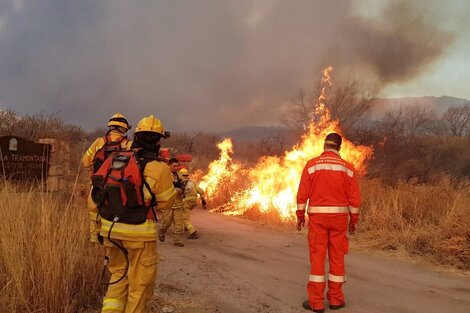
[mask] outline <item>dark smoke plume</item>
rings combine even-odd
[[[188,1],[139,1],[117,0],[107,1],[85,0],[75,1],[53,0],[0,0],[0,107],[8,107],[26,113],[60,111],[64,119],[91,129],[104,125],[111,114],[119,111],[127,115],[134,126],[143,115],[154,114],[161,118],[171,130],[221,130],[252,125],[275,125],[289,107],[286,103],[301,88],[309,88],[320,75],[317,69],[331,64],[335,66],[335,79],[341,76],[348,78],[352,75],[377,81],[383,86],[388,83],[411,80],[445,55],[446,47],[452,43],[453,35],[443,30],[425,14],[429,1],[392,1],[378,17],[368,19],[351,15],[357,1],[305,0],[220,1],[210,0]],[[439,7],[447,6],[447,2],[435,2]]]
[[[425,15],[426,9],[432,2],[426,2],[420,7],[415,7],[416,2],[408,1],[390,1],[377,17],[372,19],[351,17],[344,28],[344,40],[340,45],[340,50],[332,53],[333,58],[342,72],[350,70],[362,72],[366,75],[372,75],[368,80],[375,79],[381,88],[390,83],[396,83],[408,81],[420,75],[431,65],[445,55],[447,49],[453,41],[455,36],[451,33],[440,28],[432,16]]]

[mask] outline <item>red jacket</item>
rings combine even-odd
[[[353,223],[357,223],[359,207],[361,202],[360,191],[354,167],[349,163],[341,158],[337,150],[328,149],[319,156],[308,161],[302,173],[297,196],[298,210],[303,211],[307,208],[307,213],[350,213],[351,217]]]

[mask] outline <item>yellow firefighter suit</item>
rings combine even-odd
[[[172,207],[164,211],[162,226],[161,231],[164,235],[173,223],[174,238],[173,236],[174,244],[180,246],[184,246],[182,241],[181,236],[183,232],[183,217],[184,201],[183,203],[184,195],[183,191],[181,194],[177,194],[175,201]]]
[[[127,276],[118,283],[109,285],[103,303],[102,312],[121,313],[142,313],[147,312],[147,307],[154,291],[154,282],[157,271],[157,223],[152,219],[147,219],[145,223],[135,225],[117,222],[112,227],[111,238],[128,250],[129,267]],[[146,165],[143,175],[156,199],[158,208],[165,210],[172,206],[177,195],[173,184],[173,178],[169,169],[165,163],[157,161],[151,161]],[[113,223],[101,218],[100,235],[105,238],[106,254],[109,258],[109,270],[111,274],[110,281],[117,281],[125,272],[127,262],[122,251],[106,239]],[[151,198],[151,193],[144,187],[144,199],[148,202]],[[89,210],[96,219],[96,205]]]
[[[82,163],[85,168],[91,170],[93,166],[95,155],[105,144],[105,140],[104,137],[98,137],[92,144],[88,149],[84,155],[82,159]],[[108,135],[108,141],[117,141],[121,140],[124,136],[117,130],[111,130]],[[121,143],[121,149],[125,151],[130,150],[131,144],[132,146],[132,141],[127,139],[123,139]]]
[[[188,231],[190,235],[196,232],[196,230],[193,225],[190,218],[190,214],[191,210],[197,206],[197,199],[198,193],[203,200],[204,196],[204,192],[199,186],[195,184],[195,182],[189,179],[185,183],[185,197],[183,201],[184,202],[183,217],[183,222],[184,228]]]
[[[92,144],[88,149],[82,158],[82,163],[85,168],[89,170],[90,176],[93,174],[93,168],[95,156],[98,151],[105,145],[105,141],[104,137],[98,137]],[[125,138],[123,134],[117,130],[111,130],[108,134],[108,140],[116,142],[117,141],[122,140],[120,144],[122,150],[127,151],[131,149],[132,141]],[[97,211],[93,212],[90,212],[90,242],[97,242],[97,235],[99,232],[99,220],[96,219]],[[89,208],[95,206],[91,198],[91,187],[88,193],[87,203]]]

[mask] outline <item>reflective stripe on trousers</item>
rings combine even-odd
[[[107,298],[108,299],[104,299],[103,304],[102,311],[100,312],[124,312],[125,304],[125,302],[119,299]]]
[[[335,206],[309,206],[307,212],[311,214],[314,213],[349,213],[349,207]]]
[[[332,282],[335,282],[342,283],[346,282],[346,276],[340,276],[329,273],[328,276],[328,280]],[[311,282],[320,283],[324,283],[325,281],[325,276],[323,275],[310,275],[309,280]]]

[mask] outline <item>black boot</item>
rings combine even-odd
[[[197,239],[199,238],[199,234],[198,236],[197,231],[194,232],[187,237],[187,239]]]
[[[345,303],[343,303],[339,305],[329,305],[329,308],[332,310],[338,310],[344,307],[345,307]]]
[[[302,305],[304,309],[312,311],[318,313],[324,313],[324,309],[319,309],[315,310],[310,307],[309,302],[308,300],[305,300]]]
[[[164,232],[161,230],[160,229],[158,234],[159,240],[160,242],[164,242],[165,240],[165,232]]]

